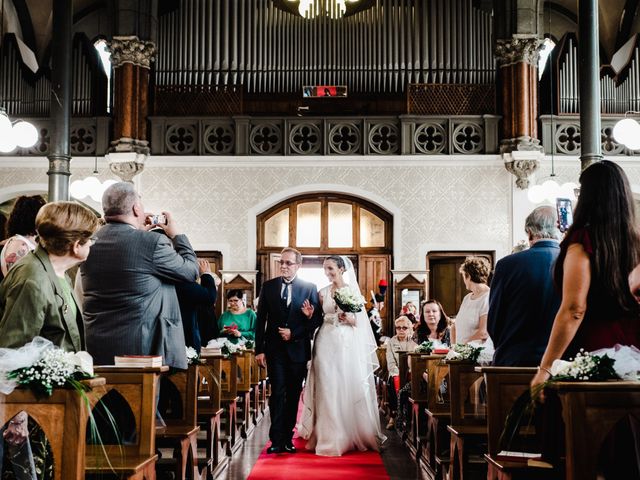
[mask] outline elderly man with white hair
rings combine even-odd
[[[551,206],[540,206],[533,210],[526,219],[525,230],[528,236],[530,248],[503,258],[497,263],[491,285],[488,316],[488,331],[494,343],[495,349],[493,364],[497,366],[538,366],[546,347],[555,316],[560,304],[560,298],[554,286],[553,277],[553,267],[560,251],[558,239],[560,235],[557,225],[557,216],[555,208]]]

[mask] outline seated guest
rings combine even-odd
[[[478,341],[486,343],[485,348],[491,348],[491,340],[487,331],[487,317],[489,302],[489,293],[490,289],[487,283],[490,272],[489,262],[483,257],[466,257],[460,269],[466,289],[470,291],[464,298],[457,315],[451,334],[452,343],[466,344],[472,341]]]
[[[419,321],[416,334],[417,343],[420,344],[427,341],[437,340],[445,344],[450,344],[450,334],[448,326],[449,320],[440,302],[434,299],[430,299],[422,302],[422,314]]]
[[[386,348],[387,367],[389,372],[388,385],[388,401],[391,412],[390,419],[386,428],[390,429],[394,428],[398,405],[398,394],[400,386],[399,356],[400,352],[413,352],[418,345],[412,339],[412,322],[405,316],[400,316],[394,321],[396,333],[387,343]]]
[[[226,337],[233,343],[238,343],[240,339],[251,340],[255,340],[255,334],[257,317],[254,311],[246,308],[243,299],[243,291],[234,289],[227,292],[227,310],[223,313],[218,321],[219,332],[221,336]]]
[[[547,344],[554,319],[561,301],[554,287],[552,275],[553,267],[560,251],[556,209],[550,206],[539,206],[525,220],[525,229],[530,245],[529,249],[507,256],[497,262],[489,296],[488,331],[494,344],[495,350],[492,363],[497,366],[535,366],[539,364]]]
[[[35,222],[39,245],[34,252],[27,255],[11,269],[0,285],[0,347],[19,348],[37,336],[41,336],[51,341],[57,346],[70,351],[84,350],[84,335],[81,318],[81,311],[75,299],[66,271],[86,259],[95,240],[93,235],[99,224],[95,214],[88,209],[74,202],[54,202],[46,205],[40,209]]]
[[[20,196],[16,200],[6,225],[6,231],[7,239],[3,244],[2,250],[0,252],[0,269],[2,273],[2,277],[6,276],[8,271],[14,264],[28,253],[36,248],[36,236],[35,221],[37,213],[45,203],[44,199],[39,195],[33,196]]]
[[[411,322],[414,330],[416,329],[418,321],[418,311],[416,305],[411,301],[407,301],[403,307],[402,306],[401,315],[407,316]]]

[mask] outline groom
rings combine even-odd
[[[267,453],[295,453],[292,438],[297,414],[299,399],[307,369],[307,362],[311,356],[311,337],[322,321],[317,290],[315,285],[297,278],[297,272],[303,260],[300,252],[292,248],[286,248],[281,251],[280,268],[282,276],[267,281],[263,284],[258,303],[256,338],[255,346],[257,364],[262,367],[267,367],[272,390],[269,407],[271,420],[270,432],[271,446],[267,449]],[[302,308],[307,299],[313,308]]]

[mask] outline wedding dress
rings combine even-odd
[[[318,455],[329,456],[339,456],[350,450],[379,450],[379,446],[385,439],[381,432],[373,371],[378,367],[375,350],[376,344],[365,312],[357,312],[355,326],[341,323],[337,319],[340,311],[336,305],[329,285],[320,291],[324,316],[324,321],[315,337],[313,355],[304,390],[304,408],[301,422],[297,425],[299,435],[308,440],[306,447]]]

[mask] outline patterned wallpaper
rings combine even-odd
[[[196,249],[218,249],[223,251],[225,269],[255,269],[255,255],[252,251],[256,232],[249,227],[248,214],[260,204],[263,210],[287,196],[279,193],[294,189],[305,191],[305,185],[330,185],[338,191],[359,195],[370,193],[374,202],[395,208],[397,216],[395,269],[422,270],[426,268],[426,252],[432,249],[495,249],[500,257],[511,248],[510,211],[511,176],[495,160],[495,156],[488,156],[487,166],[475,162],[463,164],[424,161],[424,165],[407,164],[373,165],[365,159],[342,166],[338,163],[330,166],[301,166],[277,164],[261,165],[234,164],[179,167],[154,166],[151,159],[139,179],[145,210],[155,212],[165,209],[171,211]],[[38,183],[47,184],[46,168],[0,168],[0,191],[11,185]],[[75,168],[73,178],[91,173],[91,168]],[[266,199],[272,199],[268,206],[264,205]],[[101,178],[110,178],[108,173]]]

